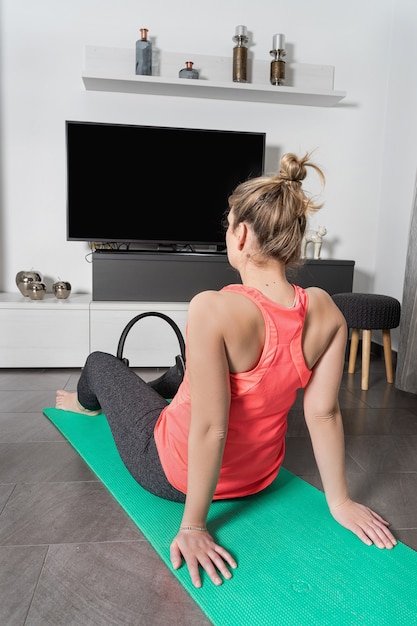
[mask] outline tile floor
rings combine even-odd
[[[75,389],[80,370],[4,370],[0,371],[0,625],[8,626],[208,626],[210,622],[171,574],[138,529],[41,411],[45,406],[53,406],[56,388]],[[353,497],[373,507],[389,520],[398,539],[417,551],[417,395],[405,393],[386,383],[383,362],[378,356],[372,355],[370,387],[367,392],[360,390],[360,372],[344,376],[340,397],[345,423],[348,480]],[[320,485],[302,413],[300,396],[290,414],[285,467],[316,486]]]

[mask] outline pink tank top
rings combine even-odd
[[[298,389],[306,386],[312,374],[305,362],[302,350],[302,334],[308,302],[307,294],[301,287],[295,286],[295,305],[289,309],[272,302],[256,289],[237,284],[224,287],[221,291],[232,291],[245,295],[257,305],[263,314],[266,331],[264,347],[258,363],[251,371],[230,375],[231,399],[228,430],[220,476],[213,499],[236,498],[256,493],[268,486],[277,475],[284,458],[288,413],[295,400]],[[187,487],[187,443],[190,418],[190,398],[187,371],[183,381],[172,402],[162,412],[155,426],[155,439],[162,466],[170,483],[185,494]]]

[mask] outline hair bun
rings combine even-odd
[[[295,182],[302,182],[305,178],[307,173],[305,165],[309,162],[309,156],[307,153],[305,156],[300,158],[296,155],[292,153],[283,154],[280,164],[280,178],[283,180]]]

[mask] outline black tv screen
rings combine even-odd
[[[181,248],[197,246],[216,246],[218,250],[224,247],[225,234],[221,221],[228,206],[228,197],[240,182],[264,174],[265,133],[197,129],[66,121],[67,190],[67,240],[114,243],[151,244]]]

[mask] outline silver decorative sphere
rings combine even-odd
[[[28,294],[31,300],[42,300],[44,296],[46,289],[46,288],[45,284],[41,282],[35,281],[36,282],[32,282],[28,288]]]
[[[40,273],[36,271],[19,271],[16,276],[16,284],[19,290],[23,296],[28,297],[29,295],[29,290],[32,283],[37,282],[42,282],[42,277]]]
[[[71,285],[69,282],[59,280],[59,281],[55,282],[52,287],[55,295],[58,299],[64,299],[68,298],[71,292]]]

